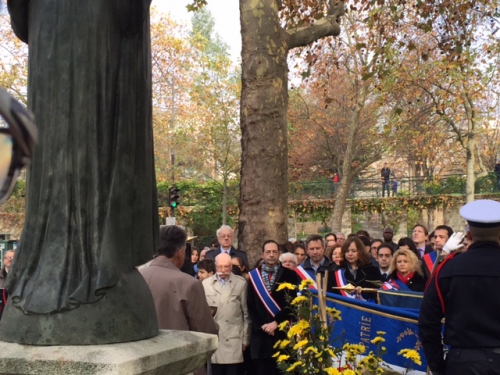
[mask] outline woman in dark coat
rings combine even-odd
[[[420,262],[414,252],[408,249],[400,249],[395,253],[391,264],[389,278],[389,282],[395,289],[402,290],[409,290],[419,292],[424,292],[426,281],[420,266]]]
[[[340,269],[331,272],[329,276],[328,291],[340,294],[346,297],[367,300],[373,300],[376,294],[370,293],[361,293],[357,290],[351,293],[337,289],[331,289],[334,287],[342,287],[350,284],[356,287],[365,288],[379,288],[382,278],[379,269],[371,263],[370,256],[361,240],[357,237],[351,237],[346,240],[342,247],[342,260],[340,264]]]

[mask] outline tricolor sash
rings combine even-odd
[[[346,287],[349,283],[346,279],[345,274],[345,269],[340,269],[334,272],[336,283],[338,287],[343,288],[341,287]],[[350,298],[356,298],[356,294],[354,293],[349,293],[344,290],[339,290],[342,296]]]
[[[261,274],[260,269],[257,268],[249,272],[249,278],[251,282],[256,293],[259,297],[264,306],[273,317],[281,311],[280,307],[272,297],[266,288]]]
[[[433,270],[434,265],[436,260],[437,254],[437,252],[433,251],[432,252],[425,254],[423,258],[423,263],[429,272],[429,274],[431,274]]]
[[[392,279],[388,281],[383,283],[382,285],[382,289],[385,290],[409,290],[411,289],[400,280],[399,279],[393,280]]]
[[[382,290],[399,290],[399,286],[395,281],[391,279],[383,283],[381,287]]]
[[[309,289],[316,291],[317,291],[317,285],[316,281],[312,277],[301,265],[300,265],[295,268],[295,271],[302,280],[310,280],[314,283],[308,287],[311,288]]]

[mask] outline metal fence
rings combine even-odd
[[[407,177],[399,179],[391,179],[384,185],[381,178],[363,179],[355,179],[351,185],[349,192],[349,198],[353,199],[370,198],[380,198],[383,196],[412,196],[435,195],[464,195],[466,192],[466,175],[449,175],[425,177]],[[323,180],[303,182],[291,182],[289,185],[289,198],[293,200],[322,199],[334,199],[337,191],[340,187],[340,183],[333,183],[333,181]],[[496,174],[492,173],[484,177],[477,179],[475,183],[475,194],[486,194],[499,193],[497,178]]]

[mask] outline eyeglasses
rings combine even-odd
[[[37,137],[37,130],[34,122],[33,115],[9,94],[4,90],[0,88],[0,203],[8,199],[11,194],[20,171],[24,166],[28,165],[33,154]]]
[[[12,260],[13,258],[13,256],[6,256],[2,259],[8,260]]]
[[[216,268],[219,269],[228,269],[232,268],[232,264],[230,265],[216,265]]]
[[[218,237],[224,239],[228,238],[232,238],[232,235],[221,235]]]

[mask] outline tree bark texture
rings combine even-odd
[[[242,151],[240,211],[238,232],[240,245],[248,254],[251,265],[260,258],[262,244],[265,240],[272,239],[283,243],[287,237],[287,193],[288,189],[287,170],[287,142],[286,115],[288,102],[287,81],[288,66],[286,61],[288,49],[279,20],[276,0],[264,0],[256,1],[240,0],[240,6],[242,37],[242,79],[241,110]]]
[[[287,136],[286,119],[288,103],[288,76],[287,55],[289,49],[307,45],[318,39],[340,33],[339,20],[344,12],[344,1],[330,0],[328,14],[324,19],[306,26],[295,29],[286,30],[281,27],[276,0],[240,0],[240,7],[242,42],[242,84],[241,105],[242,159],[239,206],[240,210],[238,236],[242,249],[248,252],[251,263],[260,258],[261,246],[264,241],[270,239],[283,243],[287,238],[287,197],[288,191],[287,160]]]

